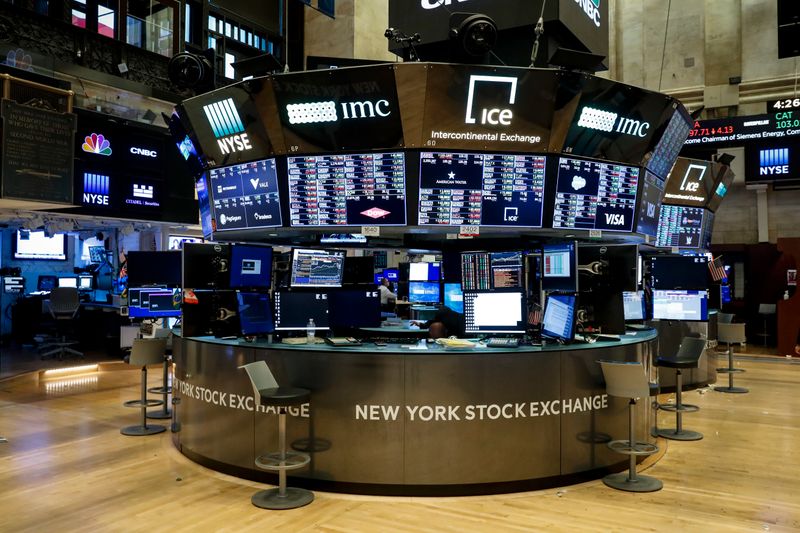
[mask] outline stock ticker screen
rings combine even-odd
[[[697,207],[691,207],[668,205],[662,205],[661,210],[655,246],[660,247],[677,247],[698,248],[702,245],[704,215],[704,209]]]
[[[277,227],[282,225],[275,159],[268,159],[209,170],[209,188],[213,206],[213,212],[216,225],[216,231],[237,230],[252,228]]]
[[[614,231],[632,231],[640,169],[611,163],[565,158],[560,158],[553,218],[553,229],[574,229]]]
[[[470,225],[520,227],[541,227],[545,184],[546,160],[545,156],[422,152],[420,163],[419,225],[448,225],[453,226]]]
[[[290,212],[291,227],[330,226],[389,226],[406,224],[405,157],[403,153],[377,153],[373,154],[359,154],[288,157]]]

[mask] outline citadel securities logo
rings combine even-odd
[[[620,116],[616,113],[601,110],[586,106],[583,108],[577,125],[581,127],[610,133],[614,132],[641,138],[646,137],[651,126],[649,122],[640,121]]]
[[[240,116],[236,109],[232,97],[224,100],[204,106],[203,110],[217,140],[219,148],[222,154],[229,155],[235,152],[240,152],[253,149]]]
[[[92,133],[90,136],[86,136],[83,145],[82,143],[82,151],[99,155],[108,156],[112,155],[112,149],[108,140],[101,134]]]
[[[599,28],[601,24],[600,15],[600,4],[601,0],[576,0],[576,2],[584,12],[587,17]]]

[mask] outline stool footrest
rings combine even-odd
[[[717,368],[716,371],[718,373],[742,373],[747,372],[743,369],[735,368],[724,367],[726,368]]]
[[[274,452],[259,456],[255,461],[256,466],[265,470],[272,471],[291,470],[301,468],[310,462],[310,455],[296,452],[286,452],[285,457],[282,461],[280,452]]]
[[[172,392],[172,388],[170,387],[165,388],[163,387],[155,387],[147,389],[147,392],[153,394],[171,394]]]
[[[717,386],[713,389],[718,392],[728,393],[741,394],[748,393],[749,389],[743,387],[729,386]]]
[[[626,455],[646,456],[651,455],[659,451],[658,446],[647,442],[635,441],[632,447],[629,440],[616,440],[608,443],[607,446],[612,450],[618,453]]]
[[[144,406],[145,407],[154,407],[163,405],[163,401],[154,399],[149,399],[145,400],[132,400],[124,402],[124,407],[136,407],[140,408]]]
[[[659,480],[649,476],[637,475],[635,479],[631,479],[628,471],[615,474],[611,474],[603,478],[603,483],[608,486],[616,489],[631,492],[652,492],[660,490],[664,484]]]
[[[690,430],[683,429],[679,432],[676,428],[662,428],[657,431],[658,436],[671,440],[688,441],[692,441],[701,440],[703,437],[702,433]]]
[[[156,434],[161,433],[166,431],[166,427],[159,425],[136,425],[122,428],[119,432],[123,435],[130,436],[143,436]]]
[[[151,419],[158,419],[163,420],[172,418],[172,411],[168,408],[165,413],[164,409],[160,409],[155,411],[148,411],[146,414],[146,418]]]
[[[278,488],[259,491],[251,497],[251,502],[254,506],[265,509],[278,510],[291,509],[301,507],[310,503],[314,500],[314,494],[310,491],[304,489],[292,487],[285,488],[285,495],[281,496]]]
[[[699,411],[700,407],[696,405],[683,403],[680,408],[674,404],[668,404],[659,404],[659,409],[669,412],[694,412]]]

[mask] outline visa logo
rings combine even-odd
[[[605,220],[607,225],[620,226],[625,226],[625,218],[623,214],[610,214],[606,213],[605,216]]]

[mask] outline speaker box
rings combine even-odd
[[[778,58],[786,58],[800,56],[800,23],[799,23],[780,26],[778,26]]]

